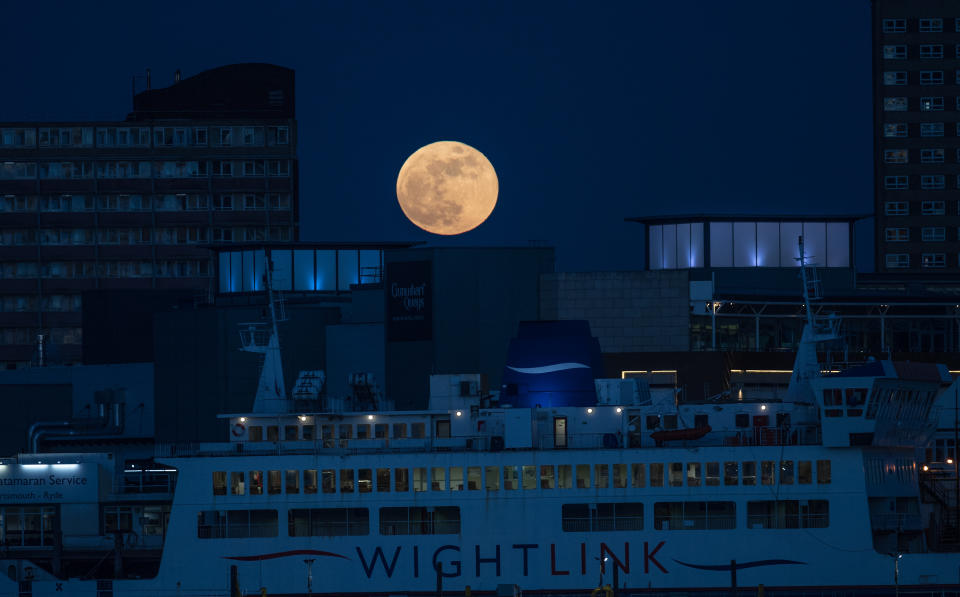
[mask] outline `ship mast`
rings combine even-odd
[[[264,358],[253,407],[254,413],[284,413],[291,412],[291,403],[286,394],[279,340],[278,325],[279,321],[273,287],[273,263],[268,250],[264,255],[265,269],[264,278],[266,286],[270,320],[265,331],[263,322],[242,324],[245,328],[240,330],[242,351],[263,354]]]
[[[798,348],[788,392],[788,399],[799,402],[812,400],[808,381],[821,375],[821,368],[817,356],[817,345],[821,342],[837,339],[835,320],[818,321],[814,313],[812,301],[822,298],[819,276],[806,255],[803,236],[798,237],[800,274],[806,321]]]

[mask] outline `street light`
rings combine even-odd
[[[893,559],[894,563],[894,572],[895,594],[896,597],[899,597],[899,563],[902,557],[903,553],[889,553],[885,555],[887,555]]]
[[[316,558],[311,558],[309,559],[304,559],[304,562],[307,566],[307,587],[308,595],[312,595],[312,565]]]
[[[600,575],[598,587],[603,588],[603,575],[605,571],[605,563],[610,559],[606,556],[603,556],[602,559],[599,557],[593,557],[596,561],[600,562]]]

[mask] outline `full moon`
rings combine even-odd
[[[422,147],[408,157],[400,170],[397,181],[397,197],[401,208],[408,219],[423,230],[440,235],[456,235],[472,230],[484,222],[492,212],[496,204],[498,195],[498,181],[494,168],[484,155],[472,147],[456,141],[439,141]]]

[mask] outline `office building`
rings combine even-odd
[[[874,0],[872,4],[875,165],[876,267],[878,272],[918,276],[957,275],[960,269],[960,206],[957,193],[960,188],[960,2],[929,0]]]
[[[146,89],[133,96],[133,111],[123,120],[112,122],[0,122],[0,368],[16,368],[42,360],[48,363],[71,364],[82,362],[82,306],[84,290],[191,290],[201,299],[213,294],[213,268],[209,244],[297,240],[298,207],[294,75],[291,69],[265,64],[236,64],[213,69],[182,80],[177,72],[168,87],[151,88],[149,74]]]

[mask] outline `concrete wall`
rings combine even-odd
[[[593,335],[597,337],[604,353],[659,351],[689,351],[689,279],[687,270],[655,271],[552,273],[543,274],[540,279],[540,310],[542,319],[584,319],[589,321]]]
[[[554,271],[554,252],[552,248],[485,247],[481,248],[442,248],[397,250],[385,252],[385,263],[412,261],[430,261],[432,269],[432,338],[425,341],[392,341],[387,343],[387,395],[395,401],[398,408],[426,408],[428,400],[430,374],[480,373],[487,375],[490,389],[499,387],[510,341],[516,334],[519,321],[540,319],[539,281],[542,274]]]

